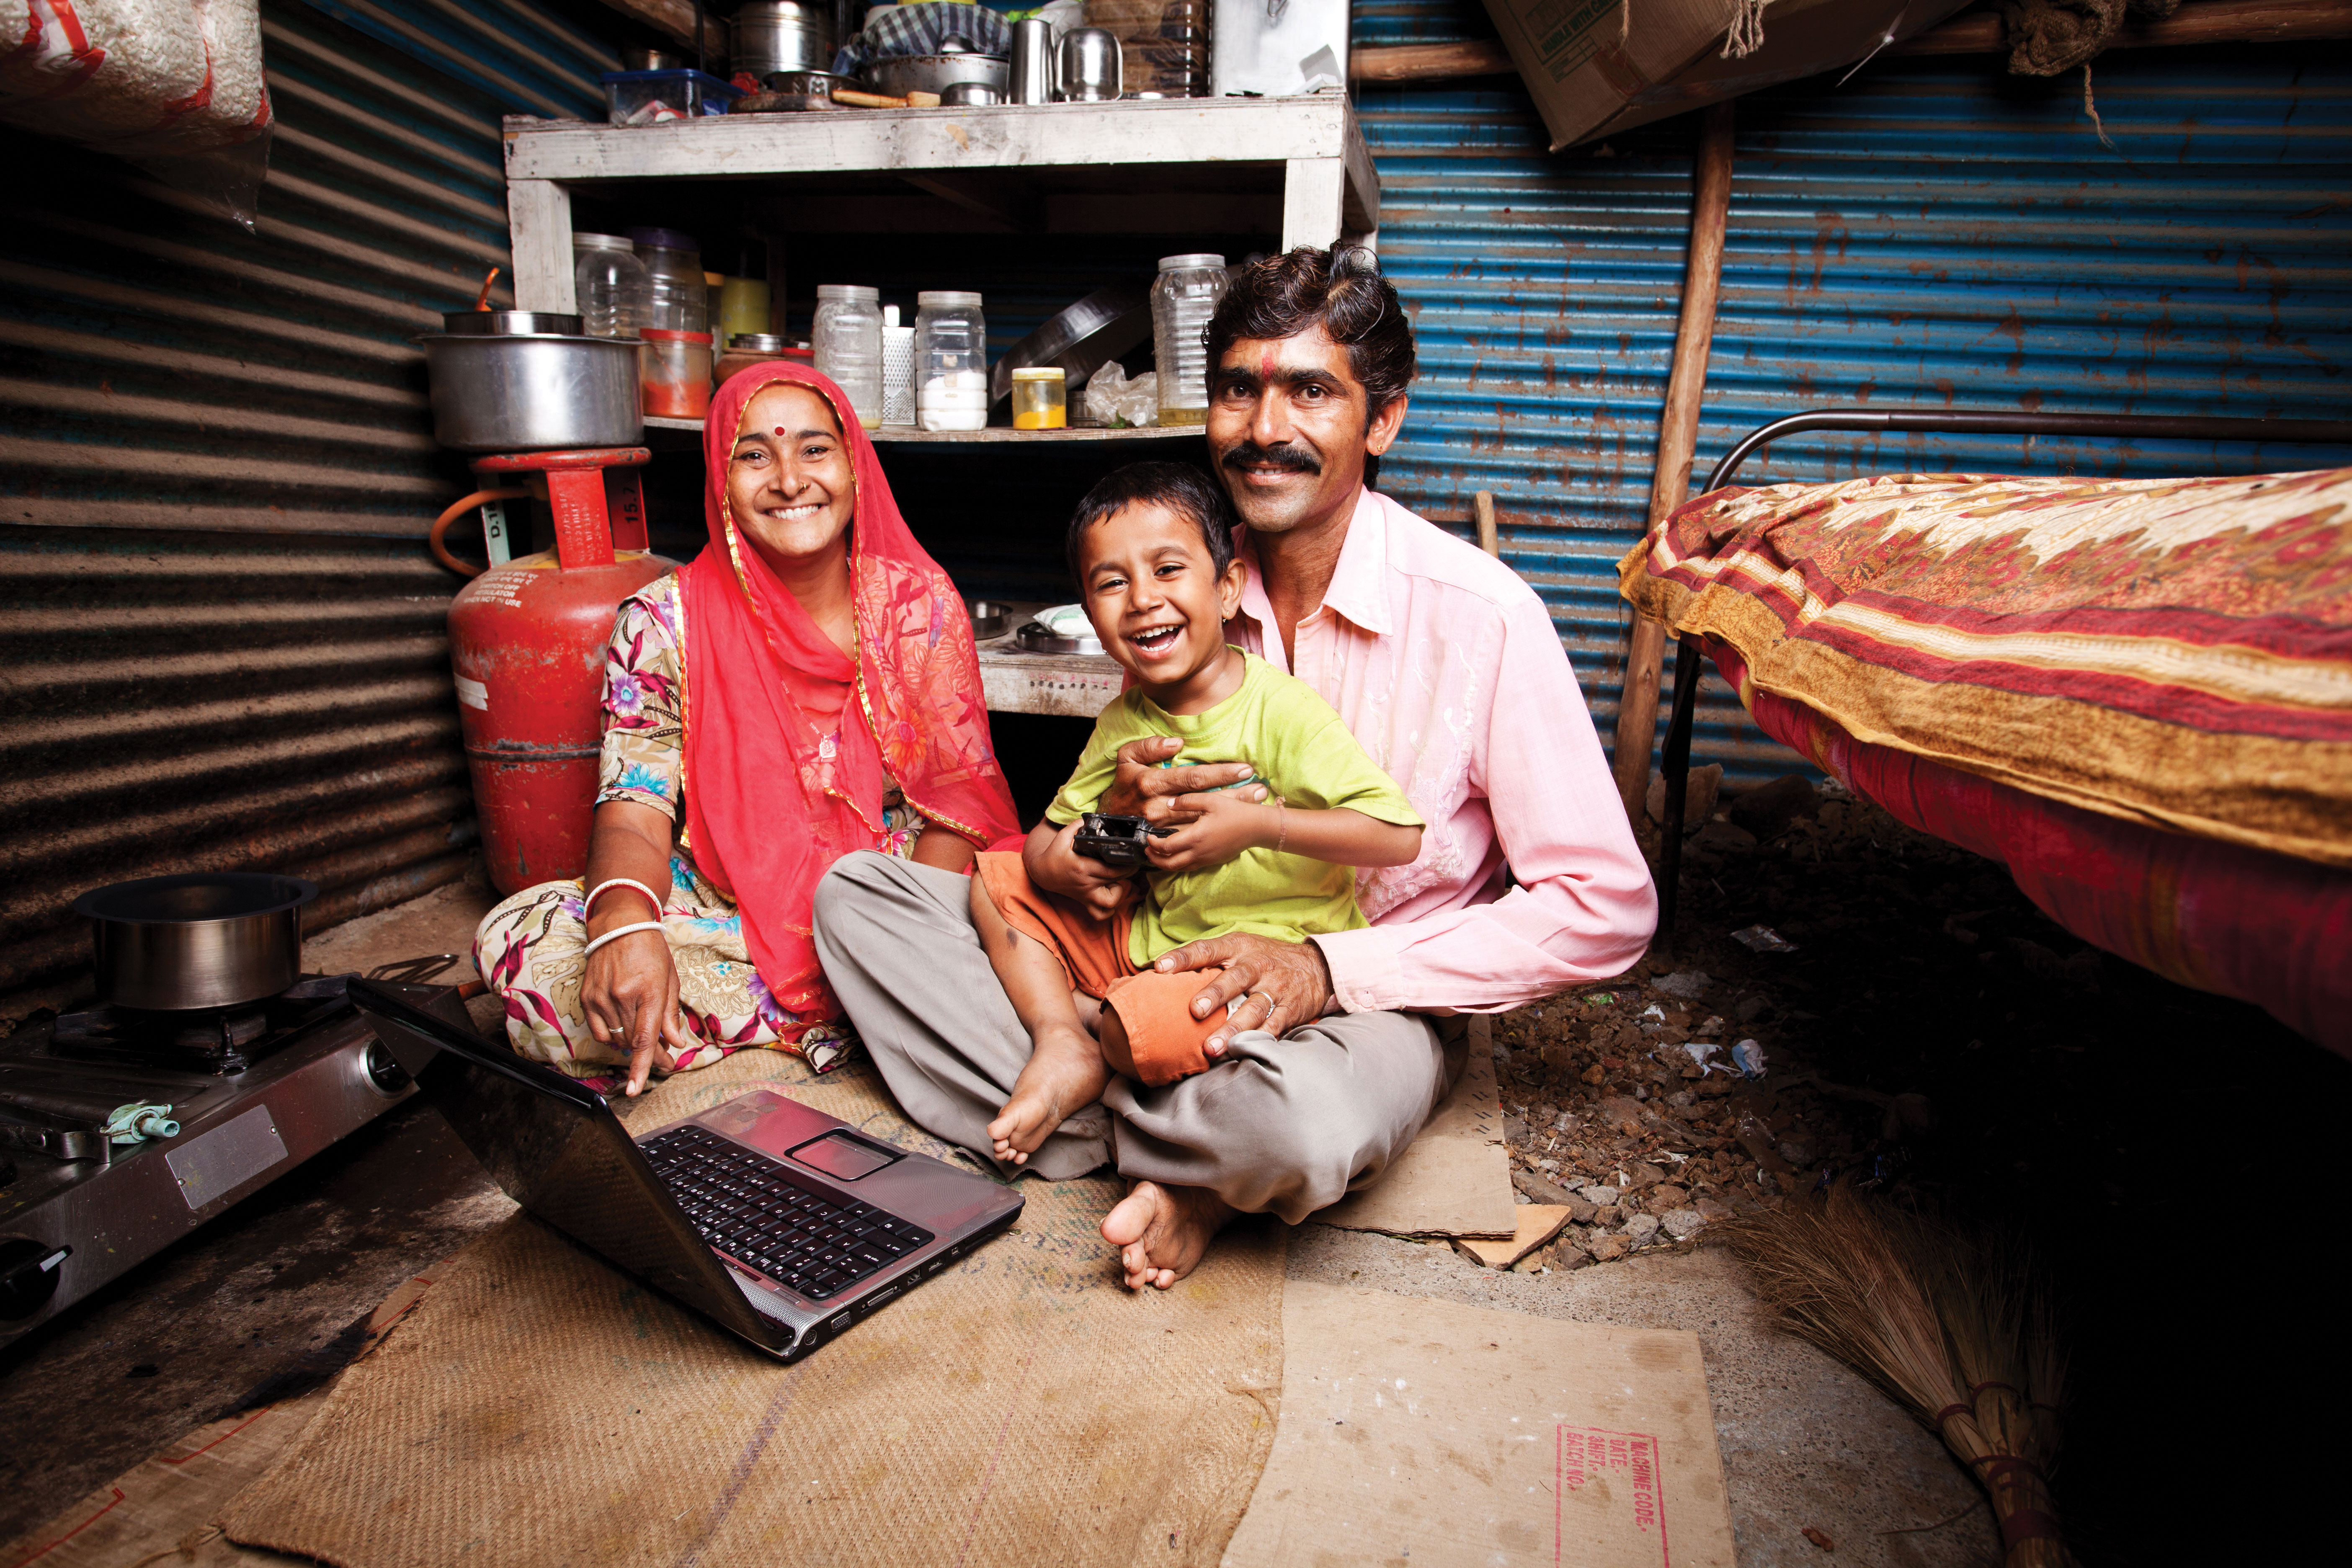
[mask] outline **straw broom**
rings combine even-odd
[[[1734,1250],[1750,1267],[1762,1300],[1784,1329],[1808,1340],[1863,1373],[1942,1437],[1991,1498],[2010,1568],[2071,1568],[2046,1481],[2058,1447],[2063,1368],[2049,1309],[2014,1253],[1857,1194],[1841,1184],[1822,1199],[1802,1200],[1724,1227]]]

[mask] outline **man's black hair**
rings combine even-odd
[[[1103,477],[1080,500],[1071,519],[1066,541],[1066,563],[1083,597],[1087,589],[1080,568],[1082,542],[1090,529],[1128,507],[1139,503],[1158,503],[1192,521],[1201,531],[1215,575],[1221,576],[1234,558],[1233,530],[1238,521],[1225,489],[1202,470],[1189,465],[1160,461],[1129,463]]]

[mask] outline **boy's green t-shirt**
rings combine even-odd
[[[1293,806],[1307,809],[1350,808],[1378,820],[1402,826],[1423,826],[1399,786],[1371,761],[1335,711],[1304,682],[1235,647],[1245,661],[1244,684],[1234,695],[1200,715],[1173,716],[1131,688],[1102,712],[1075,772],[1045,814],[1055,826],[1066,826],[1095,807],[1114,779],[1118,749],[1137,739],[1173,735],[1185,742],[1171,765],[1247,760],[1262,783]],[[1239,932],[1291,940],[1368,925],[1355,901],[1355,868],[1259,847],[1220,866],[1171,874],[1145,869],[1146,888],[1130,932],[1129,961],[1140,967],[1185,942]]]

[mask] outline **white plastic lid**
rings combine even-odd
[[[576,249],[606,250],[634,253],[635,247],[633,242],[624,237],[575,231],[572,237],[572,247]]]
[[[898,327],[900,320],[899,307],[894,304],[882,307],[885,329],[894,329]]]
[[[982,304],[982,296],[979,292],[957,290],[929,290],[919,292],[919,309],[980,309]]]
[[[818,286],[816,292],[818,300],[823,300],[878,303],[878,287],[856,285],[829,284]]]
[[[1192,253],[1160,258],[1157,267],[1160,272],[1213,268],[1222,269],[1225,265],[1225,258],[1222,254],[1202,253]]]

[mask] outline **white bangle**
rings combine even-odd
[[[592,914],[598,900],[607,891],[617,887],[625,887],[636,890],[647,899],[657,917],[662,913],[663,906],[661,899],[646,885],[630,879],[614,877],[608,879],[588,892],[584,900],[583,916],[583,922]]]
[[[662,922],[656,921],[633,923],[616,928],[588,942],[582,952],[583,960],[592,955],[604,946],[621,937],[641,931],[658,931],[664,929]]]

